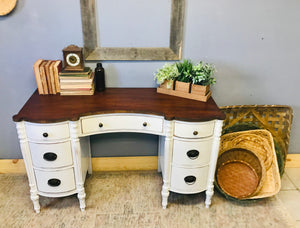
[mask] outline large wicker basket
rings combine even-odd
[[[247,136],[242,139],[237,137],[237,139],[230,139],[231,136],[235,136],[247,134],[245,131],[254,130],[254,129],[267,130],[271,137],[267,137],[267,135],[260,135],[268,139],[270,146],[272,143],[272,152],[274,156],[268,156],[265,158],[273,158],[265,161],[266,173],[266,177],[263,185],[259,192],[245,198],[252,199],[257,199],[271,196],[276,194],[280,189],[280,178],[278,170],[282,176],[284,171],[285,163],[288,150],[289,140],[293,113],[292,108],[288,106],[268,105],[241,105],[239,106],[228,106],[220,107],[221,111],[223,111],[226,116],[223,125],[222,139],[227,138],[231,145],[226,145],[226,143],[223,139],[220,146],[220,153],[233,147],[240,147],[254,151],[258,149],[262,149],[256,140],[247,140],[248,145],[244,148],[245,144],[243,141]],[[238,199],[225,193],[220,187],[217,181],[215,183],[216,188],[227,198],[232,199]],[[237,134],[227,134],[235,132]],[[264,147],[265,151],[268,147]],[[273,142],[270,144],[270,139]],[[269,166],[271,160],[271,166]]]
[[[239,131],[237,132],[224,134],[221,138],[220,149],[216,173],[216,186],[223,195],[232,197],[236,199],[256,199],[273,196],[273,195],[277,194],[281,186],[281,182],[273,138],[270,132],[264,129],[258,129],[260,130]],[[225,162],[222,155],[230,151],[236,152],[233,150],[248,150],[258,157],[262,165],[262,172],[260,176],[258,170],[253,167],[258,166],[249,160],[250,157],[240,157],[237,160],[237,156],[232,152],[231,157],[235,156],[235,160],[241,161],[238,167],[236,164],[235,166],[227,167],[225,171],[220,169],[218,166]],[[236,176],[235,182],[239,182],[238,176],[242,176],[240,183],[233,183],[229,180],[234,178]],[[241,165],[243,163],[247,163],[252,170],[246,167]],[[255,184],[256,180],[260,180],[255,190]],[[257,178],[255,178],[255,173],[258,173]],[[222,175],[222,179],[217,177]],[[249,182],[245,181],[249,177]],[[219,174],[220,170],[223,173]],[[235,170],[229,170],[229,168],[233,169]],[[239,174],[235,173],[239,171]],[[229,187],[231,183],[232,187]],[[249,193],[248,195],[244,193]]]
[[[253,125],[257,128],[264,129],[268,130],[272,135],[274,139],[277,156],[282,157],[283,164],[281,165],[280,169],[283,170],[285,165],[286,157],[288,150],[289,140],[292,120],[293,116],[293,112],[291,106],[271,105],[239,105],[237,106],[228,106],[220,107],[221,111],[225,112],[226,118],[223,124],[223,134],[227,129],[230,132],[235,132],[232,129],[239,130],[243,124],[248,124],[244,130],[249,130],[249,125]]]

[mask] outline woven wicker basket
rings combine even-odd
[[[221,137],[220,150],[220,154],[232,148],[242,148],[250,151],[256,154],[259,158],[264,164],[265,169],[267,170],[271,167],[273,160],[273,140],[272,136],[270,132],[266,130],[251,130],[249,131],[242,131],[231,133],[226,134]]]
[[[265,180],[266,172],[264,162],[257,157],[256,154],[248,150],[239,148],[234,148],[223,152],[218,158],[217,167],[216,179],[221,189],[227,194],[232,197],[239,199],[249,198],[259,192],[263,185]]]
[[[279,171],[275,150],[273,138],[271,134],[268,130],[260,129],[259,130],[241,131],[239,132],[229,133],[221,136],[220,150],[219,154],[218,163],[222,156],[222,154],[231,149],[238,148],[249,150],[255,154],[259,159],[262,163],[266,172],[265,176],[261,182],[262,185],[258,187],[257,191],[252,194],[242,196],[244,197],[239,197],[236,195],[229,194],[226,191],[218,181],[215,182],[217,188],[226,198],[230,197],[236,199],[255,199],[273,196],[280,190],[281,184],[280,176]],[[253,179],[253,175],[250,169],[249,177]],[[216,180],[218,177],[218,172],[221,171],[217,169],[216,176]],[[249,190],[253,183],[250,183]],[[246,172],[243,176],[247,176]]]
[[[223,125],[223,131],[224,133],[227,129],[234,128],[234,126],[245,124],[251,124],[257,128],[265,129],[271,132],[275,142],[275,146],[278,150],[277,156],[282,157],[283,162],[282,166],[283,167],[279,166],[283,173],[287,152],[288,154],[288,149],[289,141],[291,126],[293,115],[293,111],[290,106],[270,105],[242,105],[238,106],[225,106],[220,108],[226,115]],[[244,130],[249,130],[249,126]]]

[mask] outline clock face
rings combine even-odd
[[[79,65],[80,63],[80,56],[79,58],[78,54],[73,53],[69,53],[66,57],[66,61],[69,66],[75,67]]]

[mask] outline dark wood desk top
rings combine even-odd
[[[225,120],[225,115],[221,112],[212,97],[206,102],[202,102],[173,96],[157,93],[155,88],[108,88],[103,92],[97,92],[92,96],[71,96],[49,95],[39,95],[36,90],[20,111],[19,113],[13,116],[13,121],[18,122],[23,120],[31,122],[42,123],[48,123],[59,122],[69,120],[74,121],[83,116],[108,113],[133,113],[150,114],[162,116],[167,120],[178,120],[194,122],[201,121],[206,121],[216,119]]]

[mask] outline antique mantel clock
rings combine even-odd
[[[83,54],[83,49],[75,45],[69,45],[69,46],[63,49],[64,65],[64,70],[67,71],[83,71],[84,67]]]

